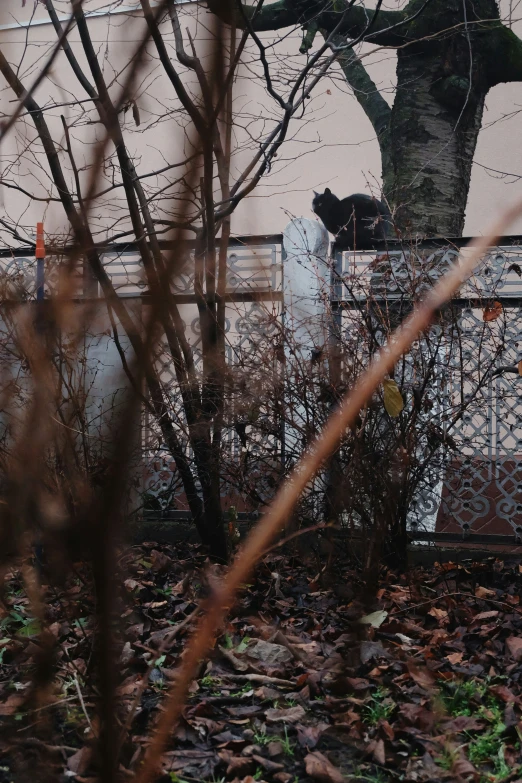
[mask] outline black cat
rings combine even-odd
[[[335,236],[338,244],[343,248],[360,250],[376,248],[375,241],[385,239],[389,213],[385,205],[377,199],[365,194],[354,194],[341,200],[332,193],[329,188],[325,188],[324,194],[315,193],[311,208],[319,217],[329,232]]]

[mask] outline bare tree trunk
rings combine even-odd
[[[389,139],[390,147],[389,166],[383,165],[385,189],[396,209],[396,221],[400,231],[425,236],[461,236],[463,230],[473,157],[481,124],[486,93],[486,86],[470,89],[469,81],[464,77],[454,76],[436,79],[441,67],[441,54],[431,51],[427,54],[413,55],[410,50],[399,51],[397,73],[397,93],[391,116]]]

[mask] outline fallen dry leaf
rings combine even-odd
[[[443,724],[444,730],[448,735],[465,731],[476,731],[482,728],[484,724],[484,720],[481,720],[475,717],[461,715],[451,719],[445,720]]]
[[[218,754],[227,765],[226,773],[227,777],[232,777],[237,776],[242,778],[250,774],[255,771],[256,763],[252,757],[236,756],[227,751],[223,751]]]
[[[445,621],[448,620],[448,612],[445,610],[440,609],[436,607],[434,607],[429,610],[428,614],[432,616],[441,621]]]
[[[435,676],[425,667],[418,666],[410,661],[408,664],[408,670],[410,675],[417,685],[428,691],[432,690],[435,684]]]
[[[384,766],[386,761],[385,756],[385,748],[383,739],[378,739],[374,744],[372,749],[372,753],[373,757],[377,764]]]
[[[379,658],[391,658],[390,653],[385,649],[380,641],[363,641],[360,645],[360,654],[361,662],[365,664],[374,659]]]
[[[475,596],[482,599],[489,598],[496,598],[496,591],[491,589],[479,586],[475,590]]]
[[[321,752],[315,751],[308,754],[305,758],[306,773],[311,777],[324,783],[345,783],[343,775],[338,768],[331,764],[329,760]]]
[[[88,746],[84,746],[70,757],[67,762],[67,769],[77,775],[82,775],[89,765],[92,755],[92,748]]]
[[[7,700],[0,704],[0,715],[8,716],[14,714],[17,710],[23,703],[24,697],[18,694],[11,694],[7,699]]]
[[[369,625],[376,628],[379,628],[388,616],[388,612],[384,610],[378,610],[360,618],[359,622],[364,625]]]
[[[463,659],[463,653],[459,652],[455,652],[446,656],[447,660],[454,665],[460,663]]]
[[[272,760],[256,754],[252,754],[252,759],[270,775],[280,771],[284,771],[284,766],[282,763],[273,761]]]
[[[329,724],[322,722],[315,726],[297,726],[297,733],[299,745],[309,749],[315,747],[320,737],[325,730],[329,728]],[[356,721],[360,717],[356,714]]]
[[[188,777],[207,778],[211,778],[219,761],[217,754],[213,751],[194,749],[186,749],[182,750],[170,751],[163,754],[161,761],[164,771],[168,773],[173,772],[178,773],[182,773]]]
[[[292,653],[283,645],[275,644],[261,640],[257,640],[254,644],[248,647],[246,654],[250,657],[259,660],[268,665],[273,666],[278,664],[287,663],[293,659]]]
[[[509,651],[510,655],[517,661],[522,661],[522,637],[515,637],[511,636],[506,639],[506,646]]]
[[[405,703],[401,705],[401,715],[410,723],[417,726],[424,731],[431,731],[435,722],[435,715],[424,707],[418,704]]]
[[[294,776],[292,774],[285,772],[279,772],[274,775],[273,774],[273,779],[279,783],[288,783],[292,780]]]
[[[471,780],[469,779],[477,780],[479,777],[477,770],[469,760],[463,756],[460,756],[454,760],[451,769],[452,773],[457,781],[466,780]]]
[[[507,704],[512,703],[520,703],[521,699],[512,692],[507,686],[503,685],[494,685],[489,687],[489,691]]]
[[[244,672],[248,670],[249,666],[245,661],[240,659],[234,655],[233,651],[225,648],[219,645],[218,648],[224,658],[228,660],[236,671]]]
[[[302,719],[305,715],[305,711],[303,707],[299,705],[285,709],[279,709],[271,708],[267,710],[265,714],[267,722],[271,723],[278,722],[294,723]]]
[[[165,573],[169,568],[172,562],[170,558],[163,553],[155,549],[150,552],[151,564],[152,569],[158,573]]]
[[[482,612],[475,616],[475,621],[480,621],[497,617],[499,614],[499,612],[495,610],[490,610],[492,611],[488,611]]]

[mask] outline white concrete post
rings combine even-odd
[[[327,261],[329,245],[328,231],[319,223],[305,218],[296,218],[289,223],[283,233],[283,245],[285,253],[283,269],[283,289],[285,316],[285,328],[292,336],[295,348],[303,350],[317,348],[325,344],[327,332],[325,328],[326,304],[329,296],[330,274]]]
[[[329,330],[330,272],[328,264],[329,237],[326,230],[320,223],[303,218],[296,218],[289,223],[283,233],[284,260],[283,265],[283,276],[285,368],[285,399],[289,394],[293,374],[306,373],[311,364],[313,352],[323,348],[328,344]],[[291,455],[298,456],[302,448],[302,425],[306,420],[306,403],[294,395],[286,407],[289,415],[284,424],[286,458]]]

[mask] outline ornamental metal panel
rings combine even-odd
[[[222,465],[222,495],[227,506],[250,510],[268,501],[281,477],[282,434],[280,421],[273,404],[274,393],[281,387],[282,371],[280,347],[282,343],[283,306],[282,301],[282,247],[279,242],[265,245],[230,246],[228,250],[227,301],[225,323],[225,351],[227,367],[227,401],[223,432]],[[143,426],[144,470],[144,491],[145,505],[152,510],[186,510],[187,504],[173,461],[155,418],[145,410]],[[168,346],[164,341],[158,346],[156,361],[163,390],[170,407],[170,412],[190,463],[194,459],[188,444],[188,437],[179,386]],[[196,304],[183,302],[178,305],[186,337],[194,353],[196,380],[201,383],[202,364],[200,319]],[[194,258],[192,250],[185,271],[176,278],[172,291],[181,296],[194,292],[193,269]]]
[[[514,533],[520,535],[522,528],[522,379],[518,372],[518,364],[522,358],[522,323],[519,315],[522,298],[522,255],[519,247],[498,247],[488,253],[473,276],[462,288],[456,301],[446,308],[447,316],[443,323],[443,337],[438,344],[436,362],[438,377],[434,376],[430,391],[434,406],[425,422],[435,422],[446,442],[441,446],[439,456],[427,470],[412,501],[409,522],[411,528],[449,532]],[[412,301],[422,296],[459,256],[458,248],[393,251],[388,254],[336,252],[332,273],[332,298],[342,321],[354,323],[354,313],[379,313],[376,323],[376,339],[381,345],[387,335],[379,331],[383,312],[387,313],[389,327],[395,327],[411,308]],[[404,377],[404,392],[410,405],[415,377],[433,339],[433,330],[415,343],[405,361],[409,368]],[[418,447],[421,453],[425,447],[420,437]]]

